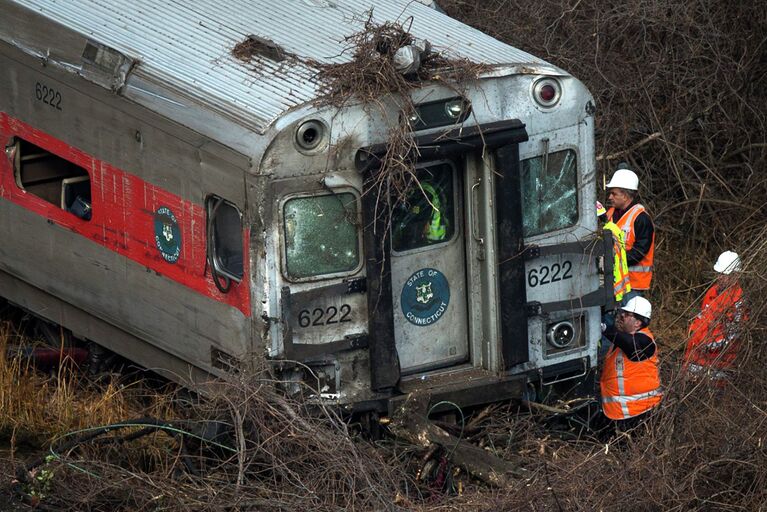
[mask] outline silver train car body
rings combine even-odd
[[[392,212],[392,227],[381,223],[376,190],[368,185],[399,108],[393,98],[381,98],[379,108],[350,104],[342,108],[318,107],[316,71],[308,62],[342,62],[351,59],[343,38],[362,29],[371,3],[360,0],[324,0],[163,2],[107,0],[0,0],[0,136],[6,151],[0,165],[0,296],[85,338],[179,381],[200,380],[254,360],[274,361],[285,380],[310,382],[322,399],[360,409],[379,408],[411,389],[428,387],[434,396],[469,405],[523,394],[530,384],[545,385],[583,376],[595,365],[601,306],[611,297],[595,262],[606,246],[596,240],[593,99],[581,83],[564,71],[468,27],[419,2],[396,0],[375,3],[372,16],[378,22],[412,18],[411,33],[450,55],[494,66],[461,92],[431,83],[411,93],[422,119],[414,134],[420,149],[419,177],[438,185],[447,232],[437,243],[420,241],[407,213]],[[232,56],[232,48],[249,37],[258,50],[249,63]]]

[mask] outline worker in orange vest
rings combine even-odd
[[[608,220],[614,222],[625,234],[625,247],[632,293],[628,294],[627,298],[637,295],[642,295],[649,290],[653,271],[654,243],[654,225],[644,206],[638,203],[639,197],[638,193],[639,181],[638,176],[622,162],[606,186],[608,193],[607,199],[610,206],[607,212]]]
[[[737,252],[725,251],[718,258],[713,268],[717,274],[716,282],[707,290],[702,303],[700,313],[691,321],[683,366],[689,376],[706,376],[722,386],[734,367],[738,349],[738,338],[742,324],[746,319],[747,314],[743,299],[743,292],[738,280],[741,269],[741,262]]]
[[[625,431],[639,424],[661,402],[662,394],[658,365],[658,349],[653,335],[648,327],[651,316],[651,304],[646,298],[635,296],[619,309],[614,326],[607,327],[603,334],[612,344],[603,362],[600,378],[600,386],[602,409],[605,416],[612,421],[619,430]]]

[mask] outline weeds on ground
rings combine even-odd
[[[45,503],[49,506],[83,510],[134,510],[138,509],[193,510],[247,509],[278,510],[299,507],[315,510],[392,510],[400,488],[406,488],[407,476],[388,463],[369,443],[354,441],[345,422],[331,410],[309,406],[282,394],[266,369],[255,373],[243,372],[219,381],[209,388],[205,399],[188,403],[188,420],[144,424],[140,430],[126,431],[118,424],[90,435],[69,438],[69,442],[55,448],[56,460],[39,459],[30,469],[56,475],[45,480]],[[135,449],[134,440],[151,431],[173,441],[174,450],[168,444],[157,464],[138,466],[135,459],[125,457],[124,452]],[[35,488],[30,477],[25,480]]]
[[[147,415],[166,417],[170,411],[170,396],[147,389],[138,382],[127,386],[112,378],[105,383],[94,384],[67,359],[49,374],[41,373],[34,368],[29,359],[22,357],[18,351],[9,351],[10,345],[32,346],[35,342],[17,331],[13,322],[0,319],[0,416],[0,437],[8,440],[13,451],[20,443],[30,448],[45,446],[50,439],[66,433],[96,425],[110,424],[128,418]]]

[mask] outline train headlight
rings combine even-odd
[[[325,138],[327,130],[325,124],[317,120],[310,120],[304,122],[299,125],[296,131],[295,138],[296,143],[299,149],[305,151],[311,151],[318,148]]]
[[[572,344],[576,337],[576,333],[574,325],[568,321],[563,321],[549,326],[547,332],[547,339],[550,344],[558,349],[565,348]]]
[[[465,100],[461,99],[452,100],[445,103],[445,111],[448,117],[456,120],[460,118],[464,112],[467,106]]]
[[[558,80],[548,77],[537,79],[533,84],[533,89],[532,91],[535,102],[542,107],[549,108],[555,106],[559,101],[561,97],[562,89]]]
[[[411,128],[415,131],[450,125],[456,125],[465,121],[471,113],[471,103],[465,98],[459,97],[439,100],[416,105],[415,111],[408,118]]]

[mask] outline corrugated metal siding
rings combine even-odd
[[[286,110],[309,101],[314,97],[317,85],[313,80],[314,70],[300,62],[286,61],[278,63],[265,59],[247,65],[231,55],[231,49],[250,34],[272,40],[289,53],[323,62],[343,62],[351,57],[343,38],[361,29],[373,2],[361,0],[166,0],[14,0],[22,5],[140,61],[134,72],[144,78],[161,84],[201,105],[261,132]],[[411,33],[454,55],[492,64],[545,63],[539,59],[496,40],[417,2],[409,0],[374,2],[373,18],[379,22],[413,17]]]

